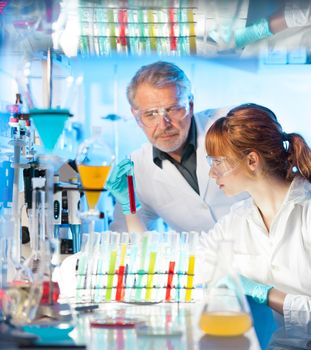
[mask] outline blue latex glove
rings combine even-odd
[[[239,275],[241,287],[242,287],[244,294],[254,299],[254,301],[260,304],[267,304],[268,300],[268,295],[269,291],[272,287],[272,286],[259,283],[249,279],[241,275]],[[219,281],[217,285],[220,286],[225,286],[229,288],[230,289],[235,289],[235,285],[230,277],[225,277]]]
[[[117,164],[113,169],[106,184],[106,188],[111,192],[116,199],[117,202],[121,205],[123,213],[126,215],[130,215],[130,205],[128,189],[127,175],[133,175],[133,162],[129,159],[125,159]],[[135,196],[136,208],[138,210],[141,206],[138,200],[137,196]],[[135,188],[135,178],[134,181],[134,190]]]
[[[245,294],[248,296],[252,297],[257,303],[262,304],[267,304],[268,302],[268,294],[270,290],[273,286],[269,285],[262,284],[249,279],[241,275],[240,276],[240,281]]]
[[[248,27],[237,29],[234,34],[235,40],[235,44],[237,48],[242,48],[249,44],[265,38],[271,36],[272,34],[270,30],[268,20],[263,18],[259,20],[259,21]]]

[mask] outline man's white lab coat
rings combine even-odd
[[[226,115],[227,109],[220,110],[209,110],[196,114],[195,118],[197,129],[197,176],[200,192],[199,196],[187,182],[174,165],[169,160],[163,160],[162,165],[162,169],[153,162],[152,144],[146,144],[132,154],[131,158],[134,163],[134,168],[136,183],[136,193],[142,206],[138,213],[140,218],[149,230],[154,229],[158,218],[162,218],[171,228],[177,231],[207,231],[213,227],[217,220],[228,212],[232,204],[246,196],[226,197],[218,187],[213,179],[209,178],[209,166],[206,159],[205,142],[205,135],[207,130],[214,121],[218,118]],[[124,219],[120,206],[117,204],[114,215],[114,221],[110,227],[112,230],[119,231],[126,230]]]
[[[283,310],[284,314],[285,327],[289,332],[294,329],[311,333],[311,205],[311,184],[297,177],[292,183],[288,193],[277,215],[272,224],[269,235],[257,208],[251,198],[236,204],[232,208],[230,213],[221,219],[209,233],[201,236],[200,255],[200,265],[205,267],[199,271],[201,276],[204,271],[205,277],[211,276],[217,255],[217,241],[227,239],[234,241],[233,255],[235,267],[239,273],[255,281],[270,285],[288,294],[285,299]]]

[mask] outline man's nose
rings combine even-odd
[[[162,129],[166,129],[167,127],[171,125],[171,121],[168,117],[166,113],[165,112],[161,114],[160,114],[158,118],[159,118],[158,123],[158,127]]]

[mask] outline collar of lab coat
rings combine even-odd
[[[209,172],[210,168],[206,159],[205,140],[206,131],[213,123],[216,120],[220,117],[225,116],[231,107],[227,107],[219,109],[210,109],[195,114],[194,116],[197,129],[197,176],[200,193],[200,197],[204,202],[210,182],[215,180],[209,178]],[[183,192],[190,196],[198,196],[198,195],[187,182],[172,163],[167,160],[163,160],[162,165],[162,169],[158,168],[154,169],[153,176],[156,181],[165,182],[167,186],[177,187]],[[157,176],[158,171],[164,171],[168,176]],[[150,161],[153,162],[152,153],[152,147],[150,144]]]
[[[289,205],[294,205],[302,202],[306,200],[311,200],[311,183],[297,175],[292,182],[282,204],[282,208]],[[249,198],[241,202],[239,202],[232,206],[231,210],[235,212],[239,215],[254,215],[258,216],[258,209],[254,202],[252,198]]]

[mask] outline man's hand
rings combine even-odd
[[[122,210],[125,215],[130,215],[130,202],[129,197],[127,176],[133,174],[133,162],[129,159],[125,159],[119,163],[114,167],[108,180],[106,184],[106,188],[111,192],[116,199],[118,203],[122,206]],[[141,206],[136,196],[135,195],[136,209],[139,209]],[[134,189],[135,187],[135,180],[134,182]]]

